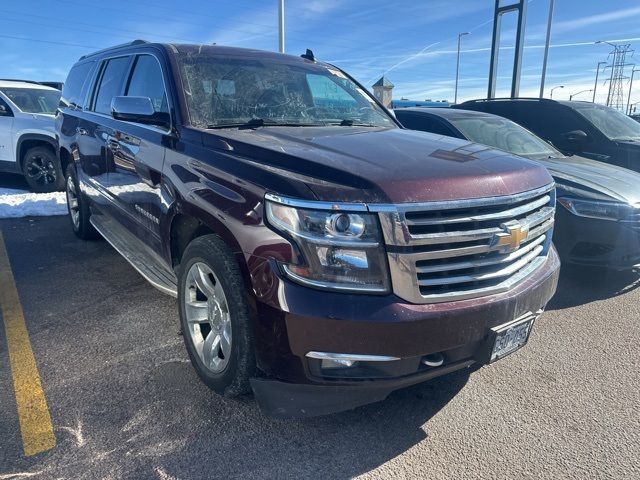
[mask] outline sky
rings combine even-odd
[[[454,100],[457,33],[471,32],[462,38],[458,101],[486,97],[489,66],[494,0],[285,0],[286,53],[299,55],[310,47],[318,59],[333,63],[351,74],[368,88],[384,73],[395,85],[394,98]],[[0,78],[19,78],[39,80],[63,81],[69,69],[80,56],[102,48],[140,38],[151,41],[186,43],[212,43],[276,51],[278,47],[277,0],[111,0],[107,3],[78,0],[2,0],[0,7],[3,28],[0,33]],[[556,0],[545,91],[547,98],[551,87],[564,85],[554,91],[554,99],[568,99],[569,95],[594,88],[597,63],[608,59],[611,47],[595,41],[623,42],[640,45],[640,0]],[[538,96],[549,0],[529,0],[520,96]],[[497,96],[509,96],[515,37],[515,15],[506,15],[502,21],[501,50],[498,66]],[[604,102],[608,85],[604,83],[611,71],[601,72],[596,101]],[[631,103],[640,102],[640,84],[639,80],[633,88]],[[592,92],[582,92],[574,99],[591,100]]]

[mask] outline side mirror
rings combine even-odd
[[[11,116],[13,115],[11,111],[4,105],[0,105],[0,116]]]
[[[575,145],[580,145],[586,143],[590,137],[584,131],[580,130],[575,130],[562,134],[562,137],[568,142]]]
[[[170,117],[168,113],[164,112],[156,112],[150,98],[146,97],[126,96],[118,96],[113,98],[111,105],[111,113],[113,118],[117,120],[153,125],[168,128],[170,127]]]

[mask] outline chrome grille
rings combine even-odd
[[[497,293],[512,288],[532,273],[543,263],[550,248],[555,209],[555,190],[552,184],[543,188],[508,197],[494,197],[487,199],[387,206],[379,205],[370,206],[371,210],[378,212],[385,236],[394,292],[403,299],[413,303],[432,303],[459,300]]]

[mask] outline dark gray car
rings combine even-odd
[[[487,113],[455,109],[429,108],[407,108],[394,110],[397,118],[407,128],[466,139],[538,161],[546,167],[555,179],[557,185],[558,203],[564,207],[557,210],[554,241],[563,261],[587,265],[625,269],[637,266],[640,262],[640,174],[630,170],[578,156],[565,156],[549,144],[521,126],[507,119]]]

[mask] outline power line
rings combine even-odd
[[[0,34],[0,38],[4,38],[36,42],[59,45],[79,47],[82,48],[96,50],[102,47],[93,46],[84,44],[78,44],[66,42],[54,41],[38,39],[29,38]]]

